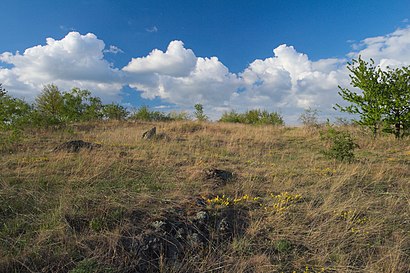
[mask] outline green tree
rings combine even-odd
[[[64,103],[63,112],[64,116],[70,121],[79,121],[83,119],[83,115],[87,106],[85,102],[87,99],[91,94],[92,93],[87,90],[81,90],[78,88],[74,88],[69,92],[64,92],[63,95],[63,99]]]
[[[92,120],[98,120],[102,118],[103,116],[103,105],[101,99],[98,97],[89,97],[88,100],[88,104],[83,114],[83,120],[89,121]]]
[[[140,108],[131,115],[130,119],[136,120],[151,121],[152,117],[151,113],[148,107],[146,106],[141,106]]]
[[[306,109],[305,109],[303,113],[299,116],[299,121],[302,122],[303,125],[307,127],[314,127],[318,125],[318,115],[319,111],[310,107]]]
[[[382,122],[383,112],[383,99],[385,88],[382,75],[383,75],[382,70],[374,65],[374,61],[367,62],[359,57],[358,60],[353,59],[351,63],[348,63],[347,67],[350,72],[351,85],[356,88],[358,88],[363,91],[360,94],[347,88],[343,88],[339,86],[340,91],[339,94],[344,100],[351,103],[351,104],[345,107],[338,104],[335,106],[341,111],[359,115],[360,119],[356,122],[361,125],[368,126],[372,128],[374,136],[376,136]]]
[[[57,86],[53,84],[49,84],[44,86],[42,91],[40,95],[36,98],[36,102],[35,107],[39,114],[40,122],[46,125],[55,125],[60,124],[64,122],[64,100],[62,92],[59,90]]]
[[[194,114],[195,118],[199,121],[205,121],[209,118],[204,114],[203,107],[203,105],[201,104],[195,104],[194,109],[195,107],[195,111]]]
[[[64,107],[63,111],[65,118],[69,121],[85,121],[94,120],[98,119],[102,117],[102,106],[101,99],[97,97],[91,97],[91,92],[87,90],[82,90],[78,88],[74,88],[69,92],[63,92]]]
[[[374,65],[374,61],[366,62],[359,57],[359,60],[354,60],[347,65],[350,72],[351,85],[362,90],[361,94],[343,87],[339,87],[341,91],[339,93],[343,99],[351,103],[348,107],[336,106],[342,111],[360,115],[360,120],[356,122],[363,125],[372,127],[375,137],[381,125],[387,127],[387,131],[394,133],[396,138],[402,137],[404,131],[408,130],[410,126],[410,67],[404,67],[393,69],[388,67],[385,71]]]
[[[104,105],[102,110],[103,114],[103,116],[107,119],[123,120],[127,117],[129,113],[126,109],[126,108],[120,105],[115,103],[110,103],[112,104]]]
[[[1,82],[0,84],[0,97],[4,97],[2,96],[6,95],[6,91],[3,87]]]
[[[30,124],[30,118],[32,109],[30,105],[23,100],[9,96],[4,88],[3,89],[0,83],[0,129],[18,129],[25,125]]]
[[[383,79],[386,90],[383,97],[383,108],[384,120],[389,127],[387,131],[393,132],[396,138],[402,137],[402,132],[410,128],[410,65],[409,67],[405,67],[393,69],[389,69],[383,72]]]

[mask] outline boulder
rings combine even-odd
[[[228,181],[233,178],[233,173],[229,171],[225,170],[217,169],[209,169],[205,170],[206,179],[212,179],[223,184],[224,184]]]
[[[156,135],[156,127],[154,127],[149,130],[143,133],[142,138],[145,139],[149,140],[150,139],[154,138]]]
[[[72,140],[74,141],[69,141],[61,144],[54,148],[53,151],[59,151],[74,152],[78,152],[82,149],[85,149],[92,150],[92,149],[101,147],[101,144],[92,143],[83,141],[84,140]]]

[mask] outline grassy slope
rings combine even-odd
[[[72,132],[33,132],[13,153],[0,155],[0,272],[111,272],[131,270],[130,255],[118,252],[119,240],[131,229],[142,231],[146,225],[178,209],[184,209],[186,214],[196,210],[194,203],[199,198],[207,199],[224,194],[232,199],[247,195],[251,197],[234,205],[246,210],[246,230],[232,239],[222,242],[210,242],[208,248],[187,253],[177,265],[159,261],[153,271],[245,272],[410,272],[410,139],[399,142],[387,136],[374,141],[370,136],[353,128],[349,128],[360,147],[356,152],[357,161],[351,164],[335,162],[319,154],[324,145],[317,131],[295,128],[256,127],[243,125],[180,123],[156,123],[157,130],[170,136],[167,140],[145,141],[139,136],[153,125],[148,123],[108,123],[95,126],[80,126]],[[103,144],[103,148],[79,153],[50,152],[52,148],[65,140],[80,139]],[[234,171],[234,179],[224,185],[218,185],[204,177],[203,170],[208,168],[218,168]],[[289,196],[300,194],[302,198],[281,206],[278,195],[287,191]],[[217,210],[225,205],[207,204],[208,208]]]

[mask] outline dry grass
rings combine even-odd
[[[0,272],[121,272],[132,272],[132,255],[118,248],[120,240],[131,231],[140,233],[152,222],[182,209],[187,216],[197,213],[194,200],[224,195],[232,199],[244,196],[259,197],[258,201],[238,202],[236,211],[246,211],[246,229],[236,235],[230,240],[214,242],[211,235],[209,245],[201,250],[188,251],[176,262],[170,263],[161,255],[153,271],[170,272],[410,272],[410,140],[397,141],[387,135],[373,141],[370,135],[356,128],[344,128],[351,132],[360,147],[356,152],[356,162],[349,164],[328,160],[320,152],[324,147],[317,130],[308,130],[303,128],[261,127],[232,124],[218,124],[186,122],[167,123],[108,123],[78,126],[73,132],[30,132],[13,153],[0,155]],[[102,148],[78,153],[50,152],[53,148],[65,140],[80,139],[103,144]],[[205,178],[202,172],[209,167],[233,171],[235,177],[223,186]],[[291,195],[300,194],[301,198],[280,211],[274,206],[279,202],[274,196],[286,192]],[[146,141],[141,139],[142,133],[155,124],[157,131],[166,133],[168,137],[161,140]]]

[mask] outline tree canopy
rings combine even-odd
[[[356,114],[360,117],[357,123],[371,127],[375,136],[378,132],[380,128],[395,134],[396,138],[400,138],[407,129],[408,131],[410,124],[410,71],[409,67],[401,67],[393,69],[389,68],[382,70],[379,66],[375,66],[374,61],[366,62],[360,56],[356,61],[354,58],[350,64],[349,62],[347,67],[350,72],[351,84],[353,87],[362,90],[359,92],[338,86],[340,90],[339,95],[346,101],[351,103],[347,106],[335,105],[340,111]]]

